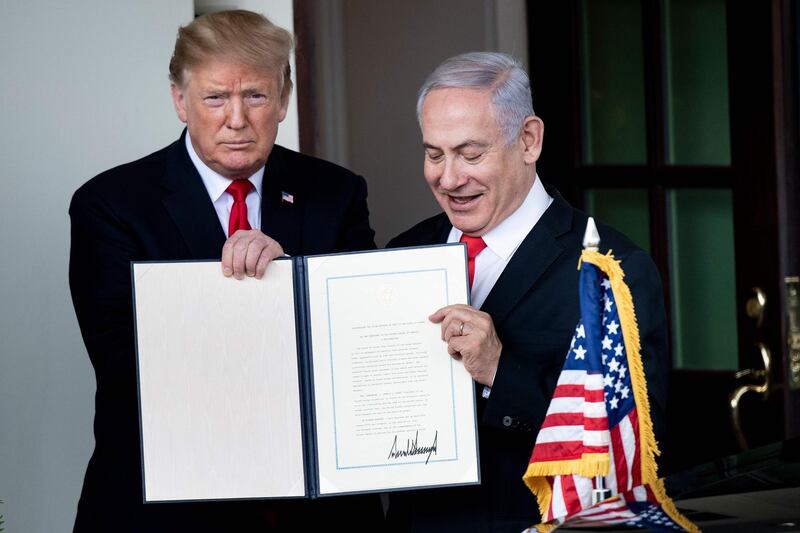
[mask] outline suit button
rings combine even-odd
[[[509,416],[504,416],[502,421],[504,426],[506,427],[510,427],[512,425],[513,421],[513,419]]]

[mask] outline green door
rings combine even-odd
[[[791,432],[792,409],[784,369],[788,363],[781,332],[784,313],[779,248],[778,175],[775,130],[775,90],[772,7],[769,2],[742,4],[723,0],[582,0],[551,5],[529,1],[529,40],[535,108],[548,127],[539,173],[579,207],[627,234],[653,256],[662,276],[669,319],[672,364],[668,432],[662,446],[666,467],[674,470],[754,446],[783,439]]]

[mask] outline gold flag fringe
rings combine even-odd
[[[567,460],[551,461],[533,463],[529,464],[525,476],[526,478],[530,476],[547,476],[569,474],[575,474],[586,477],[605,476],[609,475],[610,465],[610,459],[608,453],[591,453],[589,454],[584,454],[579,458]]]
[[[676,523],[685,529],[688,533],[701,533],[700,529],[683,515],[676,507],[672,499],[668,496],[662,479],[658,479],[649,486],[656,496],[660,504],[663,511]]]
[[[614,258],[611,250],[605,255],[595,251],[583,250],[580,260],[598,266],[609,278],[621,323],[630,374],[638,416],[640,435],[640,456],[642,472],[642,483],[654,483],[658,478],[655,457],[661,455],[654,435],[650,411],[650,407],[640,350],[640,339],[631,292],[624,280],[624,274],[619,261]]]

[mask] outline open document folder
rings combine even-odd
[[[430,322],[428,316],[445,305],[469,302],[464,245],[439,246],[281,259],[272,262],[262,280],[224,278],[218,262],[133,263],[133,270],[145,502],[305,497],[435,486],[479,483],[474,383],[462,365],[449,356],[438,325]]]

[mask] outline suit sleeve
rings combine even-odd
[[[86,347],[99,379],[103,377],[130,378],[134,364],[134,343],[130,261],[135,256],[138,247],[130,232],[126,231],[125,226],[115,215],[111,207],[101,198],[84,190],[79,190],[73,197],[70,208],[71,228],[71,240],[69,274],[70,288],[77,317]]]
[[[340,233],[337,248],[342,251],[351,251],[375,249],[374,232],[369,223],[369,211],[367,205],[367,185],[363,177],[355,176],[355,182]]]
[[[528,434],[538,432],[542,423],[564,361],[569,341],[561,339],[535,345],[521,345],[501,339],[503,346],[497,371],[489,399],[479,401],[484,403],[481,420],[484,425],[507,431]]]

